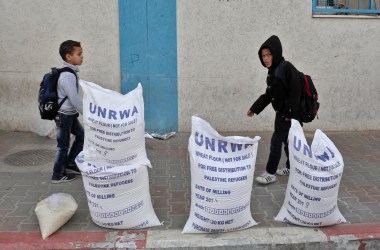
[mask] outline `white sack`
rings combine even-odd
[[[38,120],[33,120],[29,122],[29,126],[31,131],[41,136],[46,136],[50,138],[51,139],[56,139],[56,125],[53,119],[52,121],[49,120],[43,120],[39,118]]]
[[[102,227],[117,229],[134,229],[143,228],[161,225],[153,209],[149,189],[149,182],[147,166],[141,165],[95,165],[89,162],[85,162],[83,152],[76,157],[76,162],[82,173],[83,181],[87,197],[88,205],[93,222]]]
[[[49,236],[55,232],[67,222],[74,214],[78,206],[74,198],[70,194],[62,193],[55,193],[46,198],[38,203],[35,209],[35,212],[39,223],[41,234],[43,239],[45,239]]]
[[[191,205],[190,214],[186,224],[183,229],[183,233],[215,233],[232,231],[245,229],[253,226],[257,224],[251,216],[250,205],[253,178],[254,174],[258,142],[261,138],[257,136],[254,139],[247,137],[234,136],[224,137],[214,130],[209,123],[193,115],[192,120],[192,131],[189,141],[189,148],[191,175]]]
[[[310,149],[304,135],[303,130],[298,121],[292,119],[292,124],[290,129],[288,138],[289,142],[289,150],[290,172],[284,203],[275,220],[279,221],[288,222],[303,226],[327,226],[347,222],[338,209],[337,200],[340,182],[342,177],[344,165],[342,156],[331,140],[320,130],[316,130]]]
[[[105,89],[94,83],[88,82],[81,80],[80,83],[84,93],[83,98],[83,119],[85,131],[84,149],[83,149],[85,156],[97,155],[97,164],[101,161],[105,164],[123,165],[130,164],[134,164],[151,165],[147,157],[145,146],[145,135],[144,106],[141,83],[135,89],[124,95],[109,89]]]

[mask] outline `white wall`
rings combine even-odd
[[[274,112],[270,105],[258,116],[247,118],[246,113],[250,106],[265,90],[266,69],[260,64],[257,52],[261,44],[272,34],[278,35],[282,42],[285,59],[290,61],[301,71],[310,74],[313,78],[318,90],[321,104],[319,115],[320,119],[304,126],[307,131],[319,128],[325,130],[357,130],[380,129],[379,111],[380,85],[380,45],[380,19],[355,19],[313,18],[311,14],[311,1],[288,0],[284,1],[272,0],[262,1],[240,0],[177,0],[179,110],[179,127],[184,131],[190,130],[190,116],[197,113],[221,131],[273,130]]]
[[[312,75],[319,92],[321,106],[319,114],[320,119],[305,125],[305,130],[357,130],[380,129],[379,106],[380,80],[380,19],[311,18],[311,1],[289,0],[284,1],[272,0],[263,1],[241,0],[177,0],[177,22],[179,131],[190,131],[190,117],[195,113],[204,118],[220,131],[259,131],[273,129],[274,112],[270,106],[258,116],[247,118],[246,113],[251,104],[265,91],[266,70],[259,62],[257,51],[261,44],[272,34],[278,35],[282,41],[285,58],[293,63],[298,69]],[[37,108],[37,94],[42,75],[52,66],[61,66],[58,49],[61,42],[68,39],[81,41],[84,51],[84,62],[80,69],[80,78],[120,91],[118,0],[27,0],[0,0],[0,129],[28,131],[42,125]]]
[[[38,89],[44,73],[48,72],[53,65],[59,67],[63,64],[59,54],[59,47],[62,42],[69,39],[80,41],[84,52],[84,61],[79,71],[80,78],[102,84],[108,88],[120,91],[119,27],[118,10],[118,0],[112,0],[64,0],[30,0],[26,1],[16,0],[0,0],[0,130],[15,130],[28,131],[47,125],[39,117],[37,102]]]

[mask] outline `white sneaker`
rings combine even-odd
[[[277,176],[273,175],[270,174],[266,172],[256,178],[256,181],[263,184],[268,184],[276,181],[276,177]]]
[[[284,176],[288,176],[290,173],[290,169],[289,169],[285,167],[282,168],[277,170],[276,173],[277,175]]]

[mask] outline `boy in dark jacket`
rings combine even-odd
[[[299,109],[302,87],[298,70],[289,62],[285,60],[282,54],[282,46],[279,38],[273,35],[263,43],[258,52],[259,57],[261,62],[264,67],[268,68],[268,73],[266,81],[267,85],[266,92],[256,100],[247,113],[247,117],[253,117],[255,113],[258,115],[265,107],[271,103],[273,108],[276,112],[274,128],[274,132],[271,139],[270,153],[266,168],[266,172],[256,178],[257,181],[263,184],[268,184],[276,181],[276,175],[289,175],[289,158],[286,162],[286,167],[278,169],[278,165],[281,158],[282,143],[284,146],[284,150],[288,159],[288,134],[291,124],[291,119],[295,119],[301,122],[297,114]]]

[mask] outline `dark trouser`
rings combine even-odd
[[[53,176],[60,177],[65,174],[65,169],[67,165],[75,163],[75,159],[78,154],[83,150],[84,140],[84,130],[78,119],[78,114],[74,115],[67,115],[58,113],[55,119],[56,126],[57,140],[57,148],[53,172]],[[75,137],[75,139],[70,149],[70,137],[72,133]]]
[[[279,162],[280,162],[282,149],[282,144],[284,144],[284,150],[287,157],[286,166],[288,168],[290,168],[289,160],[288,141],[288,135],[290,127],[290,121],[284,121],[284,119],[280,114],[276,114],[275,126],[275,130],[273,134],[271,139],[270,152],[268,160],[266,167],[266,171],[270,174],[275,174],[277,170]]]

